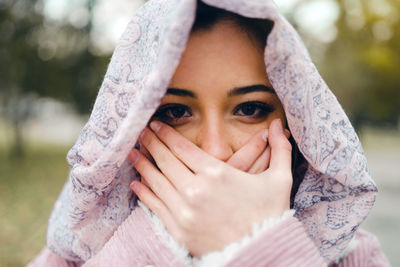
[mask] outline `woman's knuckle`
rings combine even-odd
[[[233,167],[234,167],[239,170],[244,171],[245,171],[249,168],[248,167],[249,164],[243,160],[235,162],[234,161]]]
[[[223,169],[219,166],[209,166],[204,169],[204,174],[208,177],[214,179],[220,178],[223,173]]]
[[[197,202],[201,196],[201,190],[199,186],[189,186],[185,188],[185,192],[184,193],[186,198],[190,204],[193,204]]]
[[[160,188],[160,183],[155,179],[151,179],[150,177],[152,176],[148,175],[150,176],[143,177],[144,179],[148,184],[150,188],[154,193],[158,193]]]
[[[195,218],[194,214],[191,210],[186,208],[187,209],[182,209],[182,210],[179,216],[180,225],[184,228],[182,229],[191,229],[194,224],[195,220]]]
[[[152,204],[152,208],[153,212],[159,215],[163,212],[162,211],[163,208],[161,203],[157,201],[156,201]]]
[[[147,146],[148,144],[149,149],[157,148],[159,145],[158,140],[157,140],[154,138],[149,138],[148,142]]]
[[[191,148],[190,147],[186,142],[172,142],[171,140],[170,144],[170,148],[172,152],[176,155],[181,155],[186,153],[184,152],[190,151]]]

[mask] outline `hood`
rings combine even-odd
[[[128,25],[115,50],[95,103],[92,113],[77,142],[67,155],[71,170],[68,180],[50,218],[48,232],[48,247],[70,260],[87,259],[104,245],[116,229],[132,210],[135,197],[129,187],[130,182],[138,176],[126,160],[129,151],[135,146],[137,138],[157,108],[164,95],[185,48],[196,13],[196,0],[150,0],[139,9]],[[297,33],[279,12],[272,0],[203,0],[206,4],[248,17],[271,20],[275,23],[268,37],[264,58],[268,77],[283,105],[291,133],[308,164],[304,179],[299,188],[294,203],[295,215],[304,225],[309,235],[327,261],[337,258],[346,247],[361,223],[365,219],[373,205],[377,189],[369,173],[361,144],[344,111],[317,71]]]

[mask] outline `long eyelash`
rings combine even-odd
[[[174,107],[178,107],[187,108],[187,106],[180,104],[167,104],[160,106],[156,112],[154,113],[153,117],[158,117],[162,115],[166,111],[170,108]],[[190,110],[189,113],[191,113]]]
[[[153,115],[151,119],[152,120],[156,119],[159,120],[160,120],[169,125],[174,125],[174,123],[179,123],[177,122],[182,121],[182,118],[171,118],[166,115],[169,109],[179,107],[186,109],[189,114],[192,115],[192,113],[189,107],[185,105],[174,103],[171,103],[160,106],[158,109]]]
[[[256,101],[248,101],[240,104],[234,109],[234,113],[235,113],[245,105],[248,104],[252,104],[256,105],[256,107],[261,109],[264,112],[269,113],[274,111],[275,109],[275,107],[273,105],[265,103],[266,102]]]

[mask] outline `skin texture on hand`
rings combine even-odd
[[[152,131],[146,128],[140,138],[141,143],[151,155],[155,162],[156,166],[137,150],[132,151],[129,157],[136,169],[141,175],[143,182],[135,182],[130,185],[142,202],[147,206],[161,219],[172,236],[179,242],[185,245],[193,256],[200,257],[208,252],[222,249],[226,245],[237,240],[250,232],[253,223],[261,222],[266,218],[282,214],[290,205],[290,192],[292,184],[291,163],[291,146],[283,129],[281,121],[277,119],[272,122],[268,131],[268,149],[265,145],[257,146],[265,132],[260,132],[245,145],[260,148],[252,154],[244,148],[238,151],[226,162],[221,161],[211,156],[180,135],[172,128],[165,124],[158,122],[151,122]]]

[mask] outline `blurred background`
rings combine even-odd
[[[68,175],[68,166],[65,159],[67,151],[71,147],[88,117],[116,42],[134,12],[145,1],[137,0],[0,0],[0,266],[24,266],[44,247],[47,220],[53,205]],[[370,169],[380,189],[376,205],[363,226],[377,235],[385,252],[393,266],[400,266],[400,245],[397,241],[400,236],[400,173],[396,168],[400,161],[400,0],[276,0],[277,5],[300,33],[322,75],[343,106],[360,136],[368,159]]]

